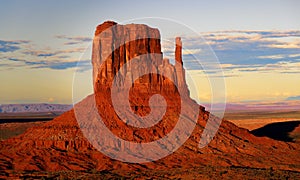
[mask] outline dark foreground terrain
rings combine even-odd
[[[133,172],[131,171],[105,170],[99,171],[95,170],[85,171],[65,171],[51,172],[31,171],[7,173],[2,172],[0,176],[7,178],[34,179],[244,179],[247,177],[246,179],[300,179],[300,172],[295,171],[281,170],[275,170],[271,168],[267,169],[263,168],[256,168],[238,167],[234,166],[230,167],[200,166],[197,167],[188,169],[189,170],[178,168],[173,168],[167,171],[165,170],[146,170]]]

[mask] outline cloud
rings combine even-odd
[[[275,55],[271,55],[261,56],[257,56],[257,58],[264,59],[281,59],[285,57],[285,55],[279,54]]]
[[[86,61],[82,61],[78,64],[78,60],[82,55],[82,54],[86,49],[86,45],[77,46],[72,48],[68,46],[48,46],[44,47],[38,46],[30,41],[17,40],[13,40],[9,41],[0,40],[0,52],[6,52],[4,53],[0,53],[0,64],[1,70],[4,70],[18,68],[22,68],[47,69],[59,70],[70,69],[77,69],[80,71],[85,71],[90,69],[89,65],[91,60]],[[61,38],[65,38],[83,42],[90,40],[90,39],[83,37],[59,37]]]
[[[10,41],[0,40],[0,52],[13,52],[18,50],[22,48],[20,47],[21,45],[29,43],[29,41],[20,40]]]
[[[37,56],[41,57],[45,57],[54,56],[57,54],[53,53],[43,53],[45,54],[42,53],[37,55]]]
[[[32,50],[24,51],[23,53],[27,55],[31,55],[39,57],[50,57],[60,55],[60,56],[61,57],[65,57],[68,55],[61,55],[62,54],[79,53],[81,53],[86,49],[82,47],[77,47],[79,48],[74,48],[62,50]]]
[[[256,30],[229,30],[225,31],[221,31],[205,32],[201,34],[206,37],[206,36],[210,35],[211,36],[217,36],[221,34],[222,35],[233,37],[250,37],[254,36],[262,38],[271,38],[294,37],[299,37],[300,35],[300,30],[288,30],[280,31],[274,30],[266,31],[260,30],[262,31]]]
[[[23,59],[15,58],[7,58],[6,61],[7,59],[6,63],[0,63],[0,67],[12,68],[15,67],[26,67],[34,69],[49,69],[58,70],[73,69],[71,68],[76,69],[81,72],[85,71],[90,70],[92,66],[91,64],[91,60],[80,60],[82,61],[74,60],[59,60],[61,59],[55,60],[38,60],[32,61]]]
[[[281,62],[267,64],[261,65],[263,64],[254,64],[250,65],[240,64],[220,64],[221,69],[222,67],[222,72],[220,71],[216,68],[212,68],[208,70],[199,69],[196,71],[199,75],[204,77],[208,75],[211,77],[236,77],[241,75],[241,73],[246,72],[252,72],[267,73],[271,72],[272,73],[293,74],[299,74],[300,72],[300,62],[279,61]],[[197,70],[195,69],[189,69],[192,70]]]
[[[273,44],[267,45],[268,47],[275,48],[290,49],[299,49],[300,47],[300,43],[296,42],[297,43],[285,43]]]
[[[262,72],[275,71],[281,73],[295,73],[299,71],[300,53],[299,55],[300,41],[300,31],[293,30],[283,31],[255,31],[249,30],[241,31],[237,30],[235,31],[222,31],[206,32],[201,34],[203,38],[192,36],[182,37],[183,45],[183,53],[184,67],[188,70],[201,70],[206,69],[208,73],[217,74],[217,64],[212,64],[218,60],[224,71],[229,72],[253,72],[258,71]],[[6,41],[0,40],[0,52],[7,52],[0,54],[0,59],[3,60],[0,64],[11,64],[16,67],[21,66],[27,66],[31,68],[38,68],[61,69],[75,68],[75,59],[78,59],[86,49],[86,43],[90,42],[92,39],[88,37],[59,35],[54,37],[62,40],[62,46],[41,48],[43,47],[36,47],[28,41]],[[167,43],[162,45],[164,56],[174,62],[174,43]],[[76,45],[74,46],[64,46],[66,45]],[[214,52],[211,51],[210,46]]]
[[[78,63],[78,61],[67,61],[65,62],[57,61],[55,62],[46,62],[48,63],[40,62],[41,63],[37,66],[33,67],[34,68],[45,68],[57,70],[61,70],[73,68],[77,67]],[[91,62],[89,61],[91,60],[81,61],[81,66],[78,67],[83,67],[83,65],[85,65]]]
[[[183,49],[182,51],[182,55],[187,55],[200,53],[201,51],[201,49]]]
[[[69,42],[65,42],[64,45],[75,45],[88,42],[90,42],[93,40],[89,37],[77,36],[73,37],[64,35],[56,35],[55,37],[59,39],[67,40]]]
[[[280,73],[287,74],[300,74],[300,71],[283,71]]]
[[[300,100],[300,96],[291,96],[287,98],[285,99],[287,100]]]
[[[16,58],[8,58],[9,60],[17,62],[22,62],[24,61]]]
[[[225,71],[229,71],[234,70],[237,72],[269,72],[288,73],[300,73],[300,63],[298,62],[280,61],[280,62],[269,64],[262,65],[258,64],[250,65],[234,65],[230,66],[226,65],[223,69]]]
[[[291,55],[287,55],[292,58],[299,57],[300,57],[300,54],[289,54]]]
[[[194,69],[200,66],[195,64],[196,60],[203,62],[209,62],[216,61],[213,54],[210,49],[206,44],[210,45],[210,46],[216,55],[221,64],[232,65],[225,70],[232,69],[230,70],[242,68],[243,71],[255,71],[261,69],[268,69],[270,65],[275,64],[277,69],[286,67],[282,65],[278,66],[276,65],[280,62],[288,62],[290,63],[299,62],[300,56],[299,52],[300,44],[300,31],[296,30],[278,31],[256,31],[248,30],[242,31],[236,30],[234,31],[223,31],[205,32],[201,34],[202,38],[199,36],[182,37],[183,43],[183,48],[188,49],[199,49],[202,51],[191,53],[187,53],[183,54],[184,65],[188,69]],[[173,56],[175,55],[170,53],[175,50],[169,47],[165,47],[167,56]],[[284,68],[281,72],[288,72]]]
[[[47,62],[43,61],[37,62],[26,62],[26,64],[36,65],[37,66],[32,66],[32,68],[37,69],[45,68],[49,69],[58,70],[62,70],[76,68],[80,71],[84,71],[90,69],[86,67],[90,67],[91,60],[83,60],[79,62],[75,60],[76,61],[55,61]]]

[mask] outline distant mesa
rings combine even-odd
[[[65,112],[71,109],[72,107],[72,105],[59,104],[47,104],[41,103],[43,104],[4,104],[0,105],[0,114],[1,112],[4,113],[30,113],[47,112]]]

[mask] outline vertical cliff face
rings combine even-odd
[[[170,132],[175,125],[180,114],[182,99],[186,101],[191,101],[185,79],[185,73],[183,68],[182,53],[182,43],[180,37],[176,38],[175,59],[175,65],[171,64],[168,59],[164,58],[161,50],[159,30],[142,24],[136,24],[120,25],[113,22],[105,22],[97,27],[93,43],[92,61],[93,65],[94,87],[95,97],[99,112],[104,122],[109,129],[120,137],[129,141],[139,141],[149,142],[162,137]],[[115,111],[116,106],[120,106],[125,117],[124,119],[133,119],[131,112],[124,110],[129,101],[130,107],[134,113],[140,116],[147,116],[151,111],[149,104],[150,98],[156,94],[162,95],[167,105],[165,115],[159,123],[152,127],[147,129],[130,126],[121,120]],[[163,105],[156,101],[156,107]],[[118,103],[114,104],[113,98],[117,99]],[[170,120],[171,115],[175,118]],[[124,98],[128,93],[130,96]],[[128,91],[124,91],[127,87]]]
[[[185,75],[185,71],[183,67],[182,54],[182,44],[181,39],[180,37],[176,37],[175,54],[175,67],[177,78],[178,87],[180,87],[182,89],[183,93],[189,97],[189,91],[186,82]]]
[[[120,88],[126,84],[132,84],[134,89],[146,93],[158,93],[163,91],[170,94],[175,92],[176,90],[184,88],[183,92],[188,93],[187,86],[185,82],[185,73],[183,69],[183,64],[181,55],[182,47],[181,38],[176,38],[175,60],[176,58],[175,66],[171,64],[168,59],[163,59],[163,55],[161,51],[160,38],[159,30],[145,25],[139,24],[118,25],[114,22],[105,22],[97,27],[93,43],[92,64],[93,62],[94,86],[95,94],[104,89],[110,89],[114,80]],[[144,74],[144,72],[152,72],[148,74]]]

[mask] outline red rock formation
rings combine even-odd
[[[163,59],[160,42],[160,35],[158,30],[144,25],[120,25],[109,22],[109,26],[105,23],[97,27],[96,34],[93,41],[93,54],[92,59],[94,70],[94,87],[96,102],[98,105],[100,115],[107,126],[112,132],[116,132],[121,138],[132,141],[142,141],[149,142],[154,137],[159,138],[171,131],[177,121],[172,120],[167,120],[170,115],[178,118],[180,111],[181,97],[187,99],[184,101],[191,101],[188,96],[188,90],[185,80],[185,76],[182,64],[181,53],[181,47],[176,46],[176,56],[180,62],[175,65],[170,64],[168,59]],[[122,90],[126,84],[131,86],[129,99],[131,107],[138,115],[144,116],[150,113],[149,102],[149,98],[155,94],[159,94],[164,97],[168,105],[165,118],[152,128],[146,129],[142,129],[126,125],[122,120],[115,118],[116,123],[111,123],[111,119],[118,116],[114,111],[114,107],[111,97],[111,90],[114,79],[117,85],[116,88]],[[116,99],[120,99],[127,93],[122,92],[115,94],[118,98]],[[107,105],[103,101],[104,97],[108,100]],[[128,136],[128,134],[135,134],[139,136]],[[180,38],[177,38],[177,43],[181,43]],[[125,106],[126,102],[120,102],[120,104]],[[162,135],[160,136],[154,135],[154,132]],[[144,72],[150,72],[152,73],[143,75]],[[127,117],[131,117],[129,112]],[[110,109],[111,113],[106,112]],[[168,124],[165,126],[162,124]]]
[[[147,86],[148,90],[146,91],[150,91],[154,89],[158,92],[169,89],[174,91],[175,87],[173,86],[186,87],[185,83],[182,58],[181,57],[181,51],[182,51],[180,38],[176,38],[176,59],[179,63],[176,67],[176,71],[173,65],[171,65],[167,59],[163,60],[160,42],[160,35],[158,30],[144,25],[135,25],[131,24],[127,25],[119,25],[109,21],[102,24],[97,27],[93,43],[93,50],[92,61],[94,69],[93,68],[95,94],[103,89],[110,88],[114,77],[118,83],[120,88],[125,82],[125,78],[128,78],[130,84],[133,83],[133,77],[141,77],[141,73],[144,71],[152,71],[153,74],[144,76],[134,83],[134,87],[138,87],[135,89],[140,89],[140,86]],[[174,81],[174,83],[167,82],[162,76],[156,74],[167,75],[173,77],[169,80]],[[140,60],[140,62],[132,64],[130,60],[135,58]],[[120,73],[119,70],[126,63],[126,67]],[[169,87],[165,86],[162,89],[162,85],[170,83]],[[172,91],[168,93],[173,93]],[[118,77],[115,77],[118,74]]]
[[[182,45],[181,38],[179,37],[176,38],[175,55],[175,66],[177,77],[178,83],[178,87],[179,87],[185,92],[182,94],[186,94],[189,98],[189,92],[188,88],[186,84],[185,75],[185,71],[183,67],[182,54]]]
[[[167,170],[174,168],[188,169],[201,166],[236,166],[262,168],[270,168],[300,171],[300,145],[296,143],[286,143],[264,138],[255,137],[245,129],[239,128],[233,124],[224,120],[217,134],[206,148],[198,149],[199,141],[207,120],[210,114],[188,97],[188,91],[185,81],[184,69],[182,69],[181,46],[180,38],[176,38],[176,48],[175,52],[176,60],[175,65],[170,64],[168,60],[162,58],[159,30],[143,25],[118,25],[113,22],[107,22],[97,27],[93,44],[93,50],[94,84],[95,94],[88,97],[76,105],[75,109],[80,109],[87,124],[95,120],[95,113],[90,113],[94,108],[98,111],[105,124],[115,135],[128,141],[147,142],[162,138],[174,128],[180,114],[188,119],[192,118],[188,110],[180,111],[181,98],[192,107],[200,108],[197,124],[189,139],[174,153],[158,161],[141,164],[125,163],[111,159],[95,149],[82,134],[75,117],[74,110],[69,111],[42,126],[32,128],[22,135],[0,142],[0,169],[4,170],[9,173],[27,170],[50,171],[73,170],[107,170],[132,171],[149,169],[153,170],[158,169]],[[115,75],[120,88],[125,84],[124,77],[130,77],[134,73],[139,73],[138,68],[149,68],[162,74],[168,73],[173,79],[166,79],[163,75],[147,74],[136,80],[130,79],[134,83],[130,91],[129,99],[131,108],[139,115],[147,115],[150,111],[148,102],[151,95],[158,93],[165,97],[167,104],[166,114],[161,121],[151,128],[139,128],[128,125],[121,120],[114,110],[111,97],[111,89]],[[150,60],[148,64],[130,65],[122,72],[118,73],[123,66],[134,58],[145,54]],[[184,95],[180,97],[179,92],[182,87]],[[155,53],[159,56],[147,56],[150,53]],[[92,105],[96,99],[97,106]],[[81,124],[81,128],[90,128],[85,126]]]

